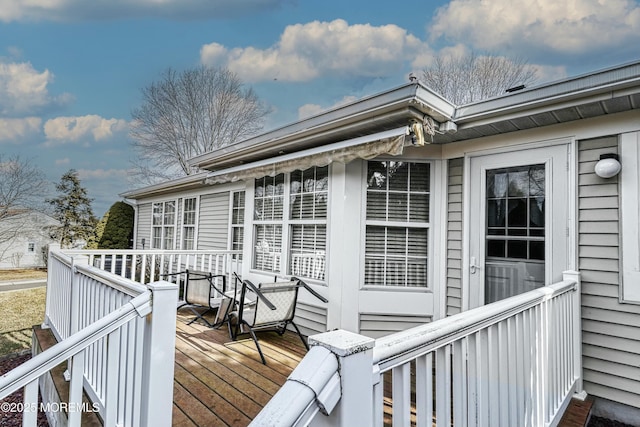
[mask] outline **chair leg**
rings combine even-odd
[[[309,350],[309,348],[308,344],[303,337],[297,325],[292,321],[291,320],[290,324],[293,325],[296,331],[304,345],[307,350]]]
[[[255,343],[260,356],[263,364],[266,365],[266,360],[264,356],[258,341],[258,339],[253,330],[251,327],[248,327],[253,340],[254,340]]]
[[[198,320],[202,320],[208,327],[212,327],[214,326],[203,317],[203,316],[210,311],[212,310],[208,309],[203,312],[204,313],[199,313],[195,308],[191,307],[189,307],[191,311],[195,314],[196,318],[195,316],[188,324],[189,325],[197,321]]]

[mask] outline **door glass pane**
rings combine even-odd
[[[489,170],[486,176],[486,215],[485,234],[486,238],[485,255],[485,303],[493,302],[531,290],[544,285],[545,267],[545,166],[541,164],[518,167]]]

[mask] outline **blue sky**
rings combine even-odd
[[[530,1],[496,0],[406,1],[315,0],[0,0],[0,154],[32,159],[53,183],[70,168],[76,169],[94,201],[94,212],[100,217],[117,198],[118,193],[137,186],[126,178],[132,153],[129,148],[128,129],[132,110],[141,104],[140,89],[157,80],[165,68],[182,69],[202,64],[229,67],[272,108],[265,130],[293,122],[302,117],[402,84],[411,71],[418,75],[437,53],[449,50],[462,51],[472,49],[500,55],[522,57],[538,70],[540,83],[640,59],[640,3],[633,0],[534,0]]]

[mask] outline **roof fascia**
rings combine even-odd
[[[466,128],[476,126],[520,116],[525,112],[532,114],[605,100],[637,92],[640,85],[640,61],[619,66],[592,73],[566,79],[531,88],[506,96],[486,100],[458,107],[454,119],[460,128]]]
[[[137,189],[118,194],[122,198],[135,200],[149,196],[200,187],[203,186],[203,182],[207,175],[207,172],[200,172],[200,173],[178,178],[173,180],[147,186]]]
[[[225,162],[242,162],[244,158],[257,155],[277,147],[283,150],[302,141],[308,142],[317,139],[339,134],[345,130],[366,129],[375,120],[402,115],[421,119],[427,114],[437,121],[446,121],[452,119],[456,107],[420,83],[411,83],[363,99],[355,102],[294,123],[238,143],[189,159],[189,165],[205,169],[215,166],[222,167]]]

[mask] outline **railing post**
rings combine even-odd
[[[583,388],[582,363],[582,335],[581,312],[581,282],[580,273],[576,271],[565,271],[563,274],[563,280],[571,280],[576,282],[576,291],[574,292],[573,303],[574,304],[573,311],[574,318],[573,321],[574,332],[573,330],[574,360],[574,375],[576,376],[575,397],[582,400],[586,399],[587,395]]]
[[[51,297],[52,293],[50,285],[52,281],[54,272],[55,269],[51,267],[51,262],[52,258],[51,253],[60,251],[60,244],[56,243],[51,243],[48,247],[47,259],[46,263],[47,269],[47,287],[45,307],[45,312],[44,321],[41,327],[44,328],[50,328],[51,326],[50,322],[51,308]]]
[[[336,407],[329,416],[327,425],[341,427],[373,425],[373,355],[374,339],[342,330],[336,330],[309,337],[309,345],[314,346],[324,346],[338,357],[341,386],[341,398]]]
[[[70,315],[70,323],[69,336],[70,336],[79,331],[79,320],[80,304],[79,300],[80,294],[80,279],[81,275],[77,270],[77,265],[89,265],[89,257],[85,255],[75,255],[72,259],[72,280],[70,292],[70,306],[71,310]]]
[[[146,318],[143,357],[143,372],[141,396],[141,427],[171,426],[172,420],[176,322],[175,312],[178,299],[178,285],[163,281],[147,284],[152,293],[152,311]]]

